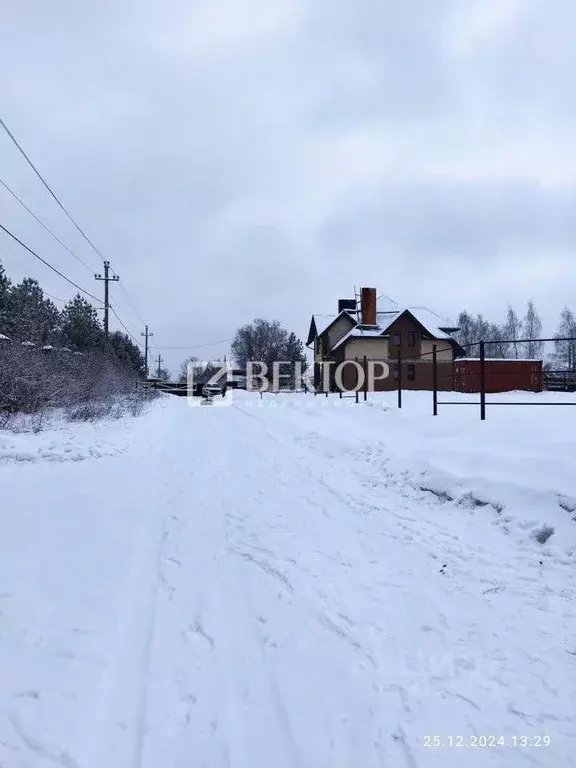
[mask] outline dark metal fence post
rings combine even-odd
[[[438,415],[438,381],[437,358],[437,345],[433,345],[433,415],[436,416]]]
[[[364,401],[368,400],[367,399],[368,383],[368,379],[367,358],[365,354],[364,359]]]
[[[401,353],[399,350],[397,354],[398,376],[398,408],[401,409],[402,407],[402,362]]]
[[[486,382],[485,375],[486,377],[485,356],[485,342],[480,340],[480,416],[481,420],[485,420],[486,416]]]

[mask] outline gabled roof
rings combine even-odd
[[[324,334],[337,320],[343,316],[346,316],[353,324],[357,324],[358,321],[352,316],[350,312],[345,310],[335,315],[312,315],[311,323],[307,343],[310,344],[315,338]]]
[[[337,320],[344,315],[353,323],[354,327],[337,342],[331,349],[335,350],[353,338],[376,338],[386,336],[389,328],[403,315],[409,314],[427,336],[432,339],[448,340],[455,344],[455,340],[450,334],[458,329],[448,321],[425,307],[402,307],[388,297],[378,296],[377,325],[372,327],[361,326],[357,318],[348,311],[344,310],[340,314],[330,315],[313,315],[311,322],[307,344],[311,343],[314,339],[325,334]]]
[[[384,294],[377,297],[377,309],[379,313],[399,312],[403,309],[399,304]]]
[[[332,347],[332,351],[337,349],[351,339],[362,338],[383,338],[383,331],[379,328],[370,328],[354,327]]]
[[[425,307],[408,307],[409,310],[418,321],[432,333],[435,337],[440,338],[450,337],[450,332],[454,332],[458,330],[458,326],[456,326],[447,319],[440,316]]]

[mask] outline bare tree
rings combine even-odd
[[[499,323],[490,324],[488,334],[485,340],[489,342],[486,352],[486,357],[497,358],[508,358],[510,347],[505,338],[505,330]]]
[[[237,332],[231,347],[235,358],[240,367],[245,368],[249,361],[256,361],[264,363],[267,367],[269,376],[271,376],[274,362],[282,362],[289,363],[292,373],[295,369],[296,363],[300,363],[304,370],[306,363],[306,358],[302,342],[294,334],[283,328],[278,321],[269,321],[262,319],[256,319],[251,323],[240,328]],[[285,375],[290,376],[290,371],[282,371]]]
[[[522,328],[522,323],[516,312],[511,305],[508,305],[506,320],[504,326],[504,332],[506,336],[506,340],[510,342],[510,357],[517,359],[521,356],[521,351],[519,348],[518,340],[521,338]]]
[[[457,326],[458,325],[459,330],[454,334],[457,341],[462,347],[466,348],[479,340],[476,335],[475,321],[468,312],[464,311],[459,314]]]
[[[556,341],[554,344],[555,347],[553,355],[555,365],[565,369],[572,370],[576,368],[576,341]],[[571,339],[576,338],[576,318],[571,310],[566,307],[562,311],[560,321],[557,332],[557,337],[564,339]]]
[[[537,340],[541,337],[542,331],[542,323],[537,313],[533,300],[529,299],[527,305],[527,310],[522,325],[522,333],[523,337],[529,340],[524,346],[524,351],[525,357],[532,360],[542,358],[544,350],[544,342]]]

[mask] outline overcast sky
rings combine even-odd
[[[498,321],[510,300],[521,312],[532,295],[550,332],[564,303],[576,307],[576,194],[576,3],[572,0],[106,0],[3,0],[0,10],[0,114],[86,232],[111,262],[160,347],[197,345],[232,338],[237,327],[257,317],[277,319],[304,338],[312,312],[329,312],[357,286],[373,286],[405,305],[423,305],[452,318],[464,307]],[[90,292],[102,292],[90,273],[102,265],[50,198],[5,135],[0,135],[0,175],[91,268],[78,264],[0,189],[0,221]],[[67,300],[75,291],[0,233],[0,258],[13,279],[34,275],[52,295]],[[117,285],[111,288],[118,312],[135,335],[143,328]],[[202,357],[221,356],[230,349],[228,343],[189,351]],[[187,351],[161,349],[169,367],[175,370]]]

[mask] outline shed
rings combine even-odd
[[[524,391],[539,392],[543,390],[542,360],[508,359],[498,359],[490,358],[485,360],[485,392],[494,393],[519,390]],[[461,392],[479,392],[481,388],[481,364],[478,358],[461,358],[454,361],[454,390]]]

